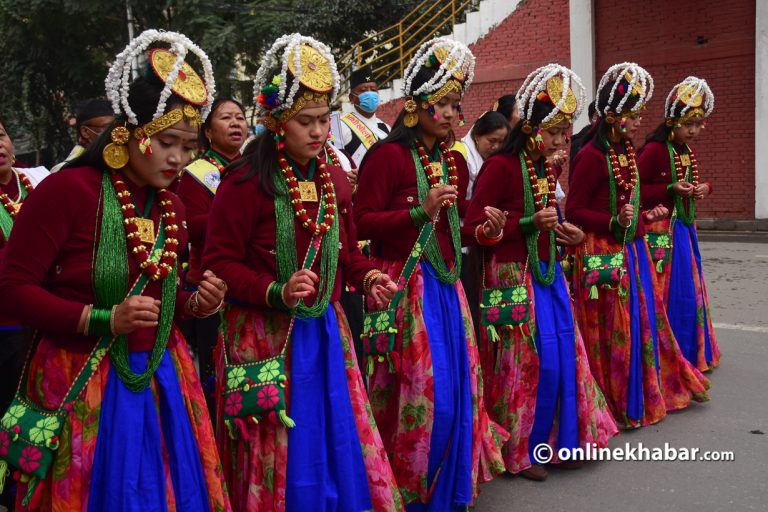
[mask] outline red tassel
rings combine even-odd
[[[527,337],[531,337],[531,333],[530,329],[529,324],[530,323],[526,322],[522,324],[522,330],[523,334]]]

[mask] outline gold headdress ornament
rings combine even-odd
[[[128,126],[135,125],[134,136],[140,140],[139,147],[143,154],[151,153],[151,136],[176,124],[184,118],[196,128],[209,115],[215,89],[212,67],[206,54],[183,34],[153,30],[147,30],[134,39],[116,58],[105,80],[107,96],[111,101],[115,114],[127,120],[113,129],[110,135],[111,141],[102,152],[104,162],[112,169],[123,168],[129,161],[127,146],[130,133]],[[129,103],[128,96],[133,64],[151,45],[159,42],[169,44],[171,49],[157,48],[150,50],[147,59],[148,68],[165,84],[152,120],[142,126],[138,126],[138,120]],[[205,80],[183,59],[190,51],[199,58],[204,71]],[[186,101],[183,106],[166,112],[166,102],[172,93]],[[202,107],[202,112],[195,107]]]
[[[334,100],[339,87],[339,78],[334,58],[327,46],[315,39],[297,34],[291,34],[280,37],[265,55],[254,80],[254,99],[258,107],[258,115],[264,117],[264,124],[270,131],[277,132],[279,124],[285,123],[293,117],[311,101],[322,104],[331,104]],[[289,91],[287,85],[290,81],[291,86]]]
[[[437,103],[448,94],[455,92],[461,95],[466,92],[474,77],[475,58],[467,46],[457,41],[444,37],[439,37],[424,43],[416,52],[407,67],[404,76],[403,92],[406,97],[404,108],[406,112],[404,123],[410,127],[415,126],[418,121],[417,111],[419,106],[426,110]],[[413,80],[421,69],[426,67],[436,70],[431,78],[418,87],[413,88]],[[463,116],[459,110],[459,119],[463,121]],[[417,103],[417,99],[424,100]]]
[[[610,123],[620,117],[628,117],[643,110],[653,94],[654,84],[651,75],[643,68],[636,63],[624,62],[610,67],[602,77],[598,85],[595,105],[596,113]],[[606,87],[610,87],[607,101],[601,100],[603,91]],[[628,112],[624,106],[630,98],[636,98]],[[614,100],[617,96],[621,99],[614,106]]]
[[[558,64],[549,64],[535,70],[527,77],[517,94],[516,99],[523,122],[523,129],[525,134],[532,134],[536,125],[539,130],[547,129],[564,121],[572,122],[574,118],[578,116],[585,102],[584,88],[579,77],[570,69]],[[546,117],[534,124],[533,116],[534,106],[536,101],[549,103],[554,107]]]
[[[689,76],[685,80],[674,86],[668,95],[665,104],[665,116],[667,119],[667,125],[672,126],[676,120],[678,124],[683,124],[692,118],[705,118],[709,116],[713,110],[714,106],[714,96],[706,81],[697,77]]]

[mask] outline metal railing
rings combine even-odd
[[[341,96],[349,91],[348,79],[353,69],[365,64],[371,66],[374,79],[380,88],[387,87],[393,80],[402,76],[412,56],[421,44],[435,37],[451,33],[455,24],[461,22],[470,10],[476,10],[480,0],[423,0],[396,24],[362,39],[338,59],[340,75],[342,79]]]

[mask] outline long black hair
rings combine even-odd
[[[495,111],[499,113],[505,117],[508,122],[510,122],[516,105],[516,96],[513,94],[508,94],[500,97],[497,101],[495,107]]]
[[[673,129],[673,126],[667,125],[666,120],[660,123],[654,130],[647,135],[646,139],[646,143],[652,141],[661,142],[665,143]]]
[[[527,139],[532,135],[524,133],[523,128],[525,122],[522,118],[512,129],[509,134],[504,143],[497,153],[501,153],[518,154],[525,147]],[[527,122],[531,126],[538,126],[544,118],[554,110],[555,105],[548,101],[544,102],[536,99],[533,104],[531,119]]]
[[[220,106],[226,103],[232,103],[236,105],[245,117],[245,109],[241,102],[231,97],[217,97],[211,105],[211,109],[209,114],[205,121],[201,125],[199,131],[199,144],[205,152],[211,148],[210,142],[205,135],[205,130],[211,127],[214,114]]]
[[[591,129],[599,122],[595,118],[596,112],[595,101],[591,101],[588,107],[588,113],[589,123],[583,127],[580,131],[572,136],[571,141],[571,146],[569,154],[570,159],[572,162],[576,155],[591,137],[589,134]]]
[[[505,116],[496,111],[488,111],[481,115],[474,124],[471,130],[472,136],[483,136],[494,132],[502,128],[506,128],[508,132],[510,128],[508,120]]]
[[[144,125],[153,119],[164,85],[153,73],[148,76],[140,76],[132,82],[129,88],[128,102],[135,114],[139,125]],[[117,122],[118,118],[87,148],[83,154],[66,164],[63,168],[89,166],[104,170],[108,169],[102,157],[103,150],[111,141],[111,133]],[[171,94],[166,102],[166,112],[188,103],[176,94]]]
[[[387,137],[375,143],[368,151],[360,164],[359,168],[361,171],[367,157],[384,144],[391,143],[396,143],[405,147],[409,146],[417,140],[423,140],[423,130],[418,122],[414,127],[405,126],[404,119],[406,112],[402,108],[390,132]],[[414,77],[412,83],[412,90],[415,90],[425,83],[436,73],[436,69],[424,67],[422,67]],[[443,141],[450,148],[455,141],[455,134],[451,128],[448,135]]]

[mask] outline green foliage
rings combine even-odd
[[[100,0],[0,0],[0,52],[4,65],[0,80],[0,114],[6,121],[17,146],[17,153],[45,149],[44,163],[50,164],[63,158],[76,141],[74,132],[67,122],[80,100],[104,95],[104,78],[114,57],[129,42],[126,1]],[[232,95],[251,105],[251,82],[263,51],[281,34],[298,31],[324,41],[340,54],[371,30],[379,30],[393,23],[414,4],[399,0],[370,0],[363,2],[348,0],[292,0],[282,1],[256,0],[130,0],[135,36],[148,27],[183,32],[207,52],[212,61],[217,82],[217,95]]]

